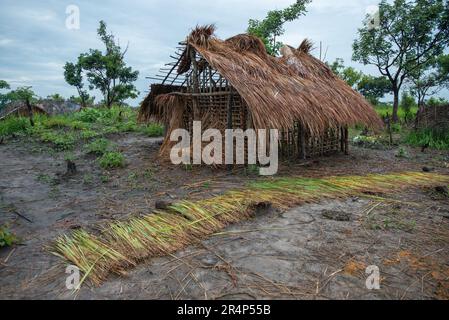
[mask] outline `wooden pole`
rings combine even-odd
[[[232,87],[231,86],[229,93],[228,101],[227,106],[227,129],[233,129],[233,123],[232,112],[233,102],[234,96]],[[233,167],[233,165],[229,164],[227,167],[229,171],[232,171]],[[227,148],[233,148],[233,142],[231,145],[225,147]]]
[[[345,152],[345,134],[344,129],[342,126],[340,129],[340,138],[341,152]]]
[[[345,130],[345,155],[349,155],[349,131],[348,127],[345,127],[344,132]]]
[[[298,146],[300,151],[299,156],[301,160],[306,160],[307,155],[306,152],[305,133],[301,124],[299,122],[298,127]]]
[[[196,53],[194,48],[190,48],[190,56],[192,63],[193,68],[192,73],[192,92],[195,94],[199,93],[199,89],[198,70],[198,65],[196,59]],[[193,120],[195,121],[199,121],[200,119],[200,111],[199,109],[198,98],[194,96],[192,98],[193,116],[194,114]]]

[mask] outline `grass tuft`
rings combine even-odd
[[[409,133],[405,140],[406,143],[412,146],[418,147],[427,146],[432,149],[443,150],[449,150],[449,130],[438,130],[440,131],[432,130],[420,130],[418,131],[413,131]]]
[[[102,168],[104,169],[108,169],[124,167],[125,165],[125,158],[122,153],[118,152],[107,152],[99,159],[99,163]]]
[[[115,145],[110,141],[104,138],[100,138],[93,141],[85,146],[86,153],[91,154],[99,155],[101,156],[105,154],[114,150],[115,149]]]

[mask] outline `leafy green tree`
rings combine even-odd
[[[363,75],[357,85],[357,90],[369,100],[371,104],[376,105],[378,104],[380,99],[386,95],[392,92],[391,84],[389,80],[385,77],[381,76],[380,77],[376,77],[369,75]]]
[[[79,97],[79,102],[82,108],[86,108],[88,106],[88,102],[90,97],[88,93],[84,88],[83,77],[82,67],[79,61],[76,64],[74,63],[67,62],[64,67],[64,76],[66,81],[69,85],[73,86],[77,89]]]
[[[343,80],[350,86],[354,88],[355,88],[363,76],[362,72],[358,71],[352,67],[345,67],[344,62],[344,60],[340,58],[337,58],[333,63],[329,65],[329,66],[337,76],[338,76]]]
[[[4,94],[0,93],[0,111],[8,102],[8,98],[7,94]],[[5,90],[5,89],[9,90],[10,89],[10,85],[5,81],[4,80],[0,80],[0,90]]]
[[[394,0],[391,4],[386,0],[382,0],[379,5],[379,17],[380,25],[376,27],[366,24],[359,29],[358,36],[353,45],[353,59],[366,65],[373,65],[377,67],[382,76],[387,77],[391,84],[394,97],[393,110],[393,121],[398,122],[399,93],[405,81],[414,71],[427,65],[433,57],[441,55],[449,42],[449,4],[447,0]]]
[[[133,84],[138,78],[139,71],[133,71],[131,67],[127,67],[124,59],[127,49],[123,51],[113,35],[107,33],[106,24],[104,21],[100,21],[100,25],[97,32],[106,49],[104,53],[99,50],[90,49],[88,53],[81,54],[79,58],[79,63],[81,67],[86,73],[86,77],[90,84],[89,88],[92,90],[96,88],[100,90],[104,97],[104,102],[107,107],[111,107],[115,103],[120,103],[129,98],[136,98],[139,93]]]
[[[407,92],[403,92],[401,99],[400,106],[403,111],[404,111],[405,117],[405,121],[408,121],[412,116],[412,109],[417,106],[415,99],[412,95]]]
[[[10,85],[5,81],[4,80],[0,80],[0,89],[10,89]]]
[[[83,107],[83,108],[86,107],[93,106],[95,101],[95,97],[93,96],[88,96],[90,97],[86,100],[83,100],[83,98],[79,96],[71,96],[69,99],[70,102],[74,103]]]
[[[431,107],[436,106],[449,105],[449,100],[446,99],[441,97],[437,98],[438,97],[431,97],[427,102],[426,104]]]
[[[30,122],[31,126],[34,126],[33,114],[32,107],[32,103],[35,103],[38,99],[37,95],[34,92],[31,88],[33,87],[20,87],[15,90],[12,91],[7,94],[9,102],[13,102],[20,101],[26,104],[27,107],[29,112]]]
[[[441,55],[429,61],[428,65],[419,68],[412,72],[409,78],[409,82],[411,87],[411,91],[417,98],[419,107],[423,109],[427,97],[435,95],[449,84],[449,55]]]
[[[58,93],[57,93],[47,96],[47,99],[52,100],[58,102],[64,102],[65,100],[65,98]]]
[[[306,13],[306,5],[312,1],[310,0],[298,0],[286,9],[269,11],[266,17],[262,20],[249,19],[248,28],[247,32],[260,38],[264,43],[269,54],[274,55],[278,55],[280,48],[284,45],[276,39],[285,33],[283,26],[286,22],[290,22],[295,20]]]
[[[13,90],[6,94],[9,102],[15,102],[17,101],[34,103],[39,99],[32,89],[33,88],[29,86],[27,87],[19,87],[15,90]]]

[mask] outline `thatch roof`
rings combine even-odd
[[[298,49],[286,46],[282,50],[283,56],[278,59],[267,54],[263,42],[255,36],[246,34],[238,35],[226,40],[221,40],[215,37],[213,26],[197,27],[188,37],[186,53],[191,45],[197,52],[234,87],[246,102],[251,112],[255,128],[269,128],[288,129],[292,127],[295,121],[299,121],[309,132],[318,134],[330,127],[362,124],[372,128],[379,128],[383,124],[372,107],[363,97],[335,75],[327,65],[310,55],[311,43],[305,40]],[[190,70],[191,62],[187,54],[183,54],[178,73],[184,73]],[[147,107],[143,103],[142,110]]]
[[[41,100],[35,103],[32,103],[33,112],[48,115],[56,115],[65,114],[73,112],[80,110],[81,107],[78,105],[69,101],[56,101],[47,99],[45,100]],[[28,108],[25,102],[21,101],[18,101],[7,104],[4,108],[0,109],[0,119],[3,119],[11,115],[23,115],[28,116]]]

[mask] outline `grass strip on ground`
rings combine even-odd
[[[99,236],[79,229],[70,235],[64,235],[58,238],[52,248],[53,253],[75,265],[95,284],[99,285],[112,273],[120,275],[143,260],[148,258],[170,254],[198,240],[221,230],[230,224],[250,218],[260,204],[270,204],[274,207],[284,210],[307,203],[317,202],[326,199],[346,198],[366,193],[372,194],[397,193],[407,188],[418,187],[430,187],[449,183],[449,176],[445,175],[413,172],[387,174],[375,174],[363,176],[345,176],[321,178],[290,177],[286,178],[272,178],[251,183],[245,188],[229,191],[222,195],[198,201],[182,201],[173,205],[166,210],[153,212],[145,216],[106,225]]]

